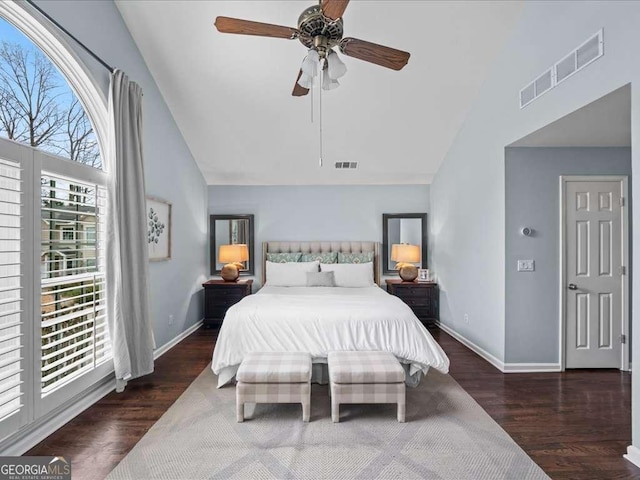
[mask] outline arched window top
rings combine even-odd
[[[56,30],[45,27],[49,22],[44,19],[36,19],[37,12],[29,12],[28,5],[24,7],[12,2],[0,2],[0,135],[95,168],[107,169],[101,152],[105,152],[106,142],[107,108],[105,99],[65,41]]]

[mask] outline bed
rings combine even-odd
[[[407,385],[416,386],[429,368],[434,368],[444,373],[448,373],[449,361],[444,352],[408,306],[398,298],[387,293],[376,285],[379,281],[378,244],[374,242],[266,242],[263,247],[263,279],[265,286],[253,295],[247,296],[228,310],[219,334],[213,354],[212,369],[218,376],[218,388],[232,380],[244,356],[251,351],[303,351],[311,354],[313,361],[313,382],[326,383],[326,360],[329,350],[381,350],[393,352],[407,372]],[[266,269],[266,252],[329,252],[333,251],[348,253],[374,252],[373,265],[375,284],[356,288],[337,287],[269,286],[269,279],[264,277]]]

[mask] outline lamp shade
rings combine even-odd
[[[420,247],[416,245],[404,244],[392,244],[391,260],[400,263],[415,263],[420,262]]]
[[[304,73],[310,77],[314,77],[318,74],[320,58],[318,53],[315,49],[310,49],[307,55],[303,61],[301,68]]]
[[[246,244],[232,244],[228,245],[221,245],[219,250],[218,259],[219,263],[228,263],[243,262],[248,260],[248,248]]]
[[[336,52],[332,50],[330,50],[327,56],[328,70],[328,75],[332,80],[336,80],[346,74],[347,68],[345,64],[341,60]]]
[[[312,87],[313,82],[313,78],[305,73],[303,71],[303,73],[300,77],[297,83],[302,87],[308,89]]]
[[[322,89],[325,90],[332,90],[339,87],[340,83],[336,80],[332,79],[327,75],[326,70],[324,70],[322,76]]]

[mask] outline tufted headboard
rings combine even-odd
[[[264,286],[266,279],[266,263],[267,253],[327,253],[331,252],[352,253],[359,253],[374,252],[373,266],[375,283],[379,284],[380,279],[379,268],[379,242],[357,241],[270,241],[263,243],[262,276],[262,283]]]

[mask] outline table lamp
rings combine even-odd
[[[245,267],[242,262],[248,261],[248,248],[246,244],[232,244],[228,245],[221,245],[219,250],[218,261],[225,264],[221,271],[221,276],[225,281],[234,282],[238,279],[240,270]]]
[[[413,263],[420,262],[420,247],[416,245],[404,244],[392,244],[391,260],[397,262],[396,267],[398,271],[400,278],[404,281],[412,282],[418,277],[418,268]]]

